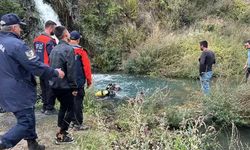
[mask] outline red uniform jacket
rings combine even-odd
[[[87,51],[80,46],[78,45],[73,45],[75,54],[79,56],[80,56],[80,60],[82,65],[81,71],[82,69],[87,82],[87,85],[91,85],[92,82],[92,78],[91,65],[90,61],[88,57]],[[79,67],[78,69],[80,69]]]
[[[36,53],[38,57],[39,55],[40,61],[41,61],[46,64],[49,65],[49,57],[50,53],[56,44],[56,41],[48,35],[46,34],[42,34],[40,35],[34,39],[33,44],[34,42],[34,47],[35,53]]]

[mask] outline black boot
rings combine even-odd
[[[43,145],[37,144],[39,143],[35,140],[27,140],[28,146],[28,150],[45,150],[45,146]]]

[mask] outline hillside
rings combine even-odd
[[[248,23],[250,23],[250,9],[249,2],[244,0],[154,0],[150,1],[138,0],[122,0],[118,1],[110,0],[92,0],[64,1],[57,1],[45,0],[52,4],[54,8],[58,13],[62,22],[71,30],[76,29],[82,32],[84,39],[81,44],[87,48],[93,58],[92,63],[95,70],[103,72],[112,72],[119,71],[136,74],[145,74],[155,76],[196,78],[198,73],[197,68],[198,63],[197,61],[200,53],[198,44],[200,40],[208,40],[211,49],[215,51],[217,56],[218,62],[215,71],[215,75],[225,77],[242,74],[243,72],[242,68],[246,58],[246,52],[243,46],[243,41],[250,37],[247,31],[249,30]],[[27,0],[26,5],[20,1],[8,1],[4,0],[0,2],[2,8],[0,14],[13,11],[19,14],[25,18],[30,22],[39,21],[31,0]],[[32,30],[29,30],[30,39],[32,39]],[[30,29],[36,29],[32,25]],[[28,12],[33,11],[33,13]]]

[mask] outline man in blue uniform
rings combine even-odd
[[[0,150],[10,148],[15,146],[19,141],[23,139],[27,140],[29,150],[44,150],[46,146],[38,144],[36,140],[37,136],[35,126],[35,112],[34,108],[36,101],[36,85],[34,75],[49,79],[53,77],[57,77],[64,78],[64,72],[59,69],[53,69],[44,64],[39,61],[39,57],[37,57],[31,49],[20,39],[21,27],[24,24],[16,14],[9,13],[11,14],[2,15],[0,23],[1,27],[0,36],[0,100],[0,106],[5,110],[14,114],[17,120],[16,126],[14,126],[6,133],[0,138]]]

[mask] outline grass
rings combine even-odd
[[[97,100],[94,96],[93,89],[88,89],[86,93],[84,115],[85,124],[91,126],[90,130],[79,132],[70,131],[74,136],[76,140],[76,144],[65,146],[58,146],[53,144],[53,139],[56,132],[56,116],[45,116],[37,112],[37,128],[40,142],[45,144],[50,149],[72,149],[87,150],[112,149],[116,150],[125,149],[156,149],[179,150],[212,150],[220,150],[224,149],[235,150],[246,150],[250,148],[242,142],[238,132],[237,126],[244,126],[249,124],[247,116],[250,108],[244,105],[248,103],[248,85],[241,85],[232,87],[225,81],[217,81],[213,86],[212,95],[208,98],[197,92],[191,94],[183,104],[170,105],[171,100],[171,96],[168,91],[163,92],[159,90],[149,97],[141,95],[119,104],[114,104],[113,102]],[[223,147],[219,141],[218,137],[226,126],[231,129],[230,135],[227,141],[228,145]],[[4,122],[1,127],[1,132],[3,132],[13,124],[14,119],[11,114],[6,114],[0,117]],[[26,143],[22,142],[15,148],[25,147]],[[39,108],[40,104],[36,106]]]
[[[227,126],[232,128],[232,132],[228,142],[228,149],[233,150],[240,149],[245,150],[250,148],[243,144],[239,138],[236,125],[246,125],[247,123],[242,117],[242,113],[241,112],[243,103],[237,103],[243,100],[245,96],[241,86],[231,89],[232,88],[227,88],[218,81],[210,98],[198,94],[193,94],[183,105],[167,105],[170,100],[168,93],[164,93],[156,92],[152,97],[145,97],[142,101],[140,98],[127,100],[129,101],[116,107],[111,106],[105,102],[95,101],[95,98],[89,95],[87,100],[97,104],[95,105],[106,105],[100,107],[94,111],[85,110],[90,117],[91,115],[91,124],[95,126],[86,134],[79,137],[77,145],[79,149],[153,149],[186,150],[190,149],[194,150],[203,149],[205,150],[216,149],[220,150],[225,148],[220,145],[217,138],[223,127]],[[241,95],[241,98],[237,97],[234,95]],[[229,90],[231,94],[227,94]],[[247,109],[243,111],[248,111]]]

